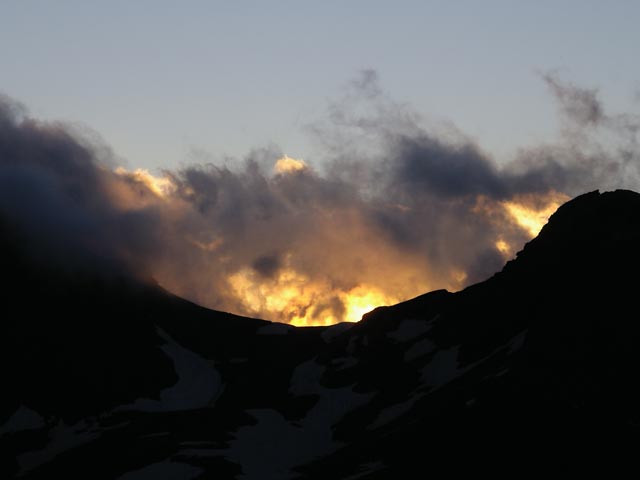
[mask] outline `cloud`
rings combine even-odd
[[[449,144],[427,135],[416,137],[401,137],[394,140],[389,153],[396,157],[392,159],[394,179],[403,188],[411,189],[415,195],[420,191],[427,191],[439,197],[448,198],[462,197],[470,195],[484,195],[500,198],[505,197],[508,193],[506,189],[508,186],[505,178],[501,178],[496,166],[471,143]]]
[[[282,261],[276,253],[272,255],[262,255],[258,257],[254,260],[252,264],[252,268],[261,275],[268,278],[273,278],[277,272],[281,269],[282,265]]]
[[[541,76],[552,92],[558,102],[562,113],[569,119],[581,126],[594,126],[599,124],[605,120],[604,110],[600,100],[598,98],[598,89],[591,89],[581,88],[575,85],[563,82],[555,73],[545,73]]]
[[[385,94],[374,70],[366,70],[350,84],[343,97],[329,105],[327,117],[310,125],[309,130],[327,152],[324,158],[302,160],[288,157],[274,148],[252,150],[241,162],[194,164],[156,176],[146,171],[120,169],[109,148],[89,131],[32,119],[22,106],[5,97],[0,102],[0,217],[30,238],[29,250],[40,259],[75,268],[126,271],[154,279],[171,291],[209,307],[281,321],[320,323],[356,318],[372,306],[400,301],[436,288],[458,289],[490,276],[531,237],[554,208],[569,197],[592,189],[639,188],[637,122],[633,114],[609,115],[593,90],[581,89],[550,75],[544,77],[571,128],[552,143],[522,148],[508,164],[498,165],[481,147],[451,126],[426,127],[419,114]]]

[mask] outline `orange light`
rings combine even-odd
[[[285,268],[277,274],[275,278],[265,278],[251,269],[242,269],[229,277],[229,283],[236,297],[241,303],[247,314],[286,322],[297,326],[330,325],[344,321],[353,322],[359,321],[363,315],[378,306],[396,303],[399,299],[385,294],[377,288],[364,285],[360,285],[349,290],[332,289],[328,283],[312,280],[290,268]]]
[[[547,195],[542,197],[521,197],[511,201],[502,202],[503,206],[512,218],[533,237],[537,235],[548,220],[561,204],[567,201],[570,198],[564,194],[557,192],[552,192]]]
[[[362,316],[379,306],[384,306],[399,302],[399,299],[393,298],[374,288],[363,286],[359,286],[345,293],[341,291],[341,295],[346,312],[344,317],[344,321],[355,322],[361,320]]]

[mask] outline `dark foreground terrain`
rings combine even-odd
[[[298,328],[206,310],[116,270],[106,275],[66,270],[24,253],[23,239],[7,225],[0,226],[1,316],[0,478],[175,479],[287,479],[432,478],[435,467],[474,473],[512,469],[513,477],[538,469],[550,475],[560,466],[570,470],[636,459],[640,437],[640,288],[640,195],[627,191],[586,194],[562,206],[539,235],[494,277],[457,293],[435,291],[395,306],[378,308],[358,323],[322,328]]]

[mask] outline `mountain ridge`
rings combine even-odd
[[[7,478],[50,478],[55,475],[140,479],[163,477],[158,472],[182,471],[182,478],[393,478],[438,465],[454,469],[489,467],[498,450],[511,457],[501,465],[537,458],[538,465],[550,465],[551,460],[577,461],[572,447],[583,453],[597,447],[604,456],[606,438],[638,440],[640,385],[634,374],[640,363],[640,327],[632,321],[636,282],[623,280],[640,267],[640,194],[628,191],[586,193],[561,206],[538,235],[494,276],[459,292],[433,291],[394,306],[376,308],[354,325],[342,324],[325,328],[298,328],[210,311],[149,286],[118,277],[86,284],[86,277],[59,280],[51,292],[51,273],[20,271],[26,263],[19,255],[2,256],[4,269],[21,280],[3,288],[5,310],[3,359],[6,396],[0,416],[0,444]],[[60,314],[62,324],[47,323],[53,309]],[[543,438],[536,455],[525,445]],[[34,280],[42,291],[20,290]],[[488,446],[487,435],[499,437]],[[470,465],[455,465],[463,457]],[[39,303],[30,299],[39,292]]]

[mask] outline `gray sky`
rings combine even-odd
[[[291,156],[313,161],[324,154],[305,127],[326,117],[328,103],[340,97],[346,85],[363,69],[377,70],[382,88],[396,101],[407,104],[428,123],[452,123],[498,160],[508,160],[515,149],[555,138],[558,126],[554,103],[540,72],[552,71],[568,81],[587,88],[597,88],[604,104],[614,111],[637,111],[640,88],[640,64],[638,60],[640,5],[639,1],[374,1],[106,1],[1,1],[0,6],[0,91],[26,104],[34,117],[82,123],[97,131],[130,168],[171,168],[194,160],[194,151],[242,158],[252,149],[272,144]]]

